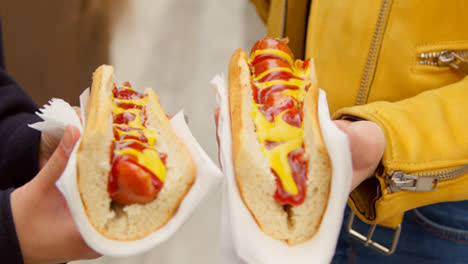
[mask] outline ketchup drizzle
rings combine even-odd
[[[124,87],[121,87],[117,88],[114,84],[114,87],[112,91],[113,93],[114,98],[120,99],[131,100],[142,99],[146,96],[143,94],[141,94],[135,91]]]
[[[113,116],[113,123],[115,124],[126,125],[136,119],[136,115],[132,113],[125,112]]]

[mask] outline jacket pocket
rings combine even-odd
[[[417,46],[413,61],[413,71],[420,74],[429,73],[437,73],[442,74],[454,75],[455,72],[451,69],[450,62],[451,59],[460,59],[458,60],[468,59],[468,40],[464,41],[453,41],[441,42],[430,44],[426,44]],[[463,74],[468,74],[467,72]]]

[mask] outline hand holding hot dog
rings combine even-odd
[[[362,182],[373,175],[383,155],[385,147],[385,139],[382,131],[378,125],[369,121],[359,121],[353,122],[346,120],[336,120],[334,122],[340,130],[347,134],[349,140],[351,151],[353,166],[353,171],[351,189],[352,191]],[[214,113],[216,130],[218,126],[219,112],[219,108],[216,108]],[[216,133],[217,141],[219,147],[219,137],[217,131]]]
[[[353,172],[351,190],[353,190],[361,183],[368,178],[373,175],[382,158],[385,147],[385,137],[380,127],[376,123],[369,121],[356,121],[354,122],[346,120],[336,120],[335,123],[340,129],[348,135],[352,158]]]
[[[24,261],[24,263],[53,263],[78,259],[88,259],[100,256],[93,251],[85,244],[80,235],[71,216],[64,198],[55,185],[56,180],[59,178],[67,163],[69,157],[77,140],[79,139],[80,133],[78,129],[74,127],[67,127],[63,138],[47,162],[35,178],[23,186],[15,190],[11,195],[11,205],[14,222]]]

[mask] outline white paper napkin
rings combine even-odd
[[[217,92],[217,98],[220,109],[218,132],[220,139],[220,157],[223,171],[226,178],[224,182],[221,240],[222,239],[220,263],[254,263],[277,264],[292,263],[296,264],[329,263],[333,257],[342,221],[345,206],[350,189],[352,171],[351,158],[347,136],[337,128],[330,118],[325,92],[320,89],[319,100],[319,121],[324,140],[330,155],[333,170],[330,193],[329,202],[319,229],[313,238],[301,244],[292,247],[283,242],[271,238],[262,232],[241,199],[237,186],[233,169],[231,133],[228,94],[228,89],[224,77],[219,75],[214,77],[211,82]]]
[[[43,121],[28,125],[31,126],[30,127],[40,131],[44,132],[57,138],[61,138],[63,136],[66,126],[73,125],[79,128],[82,133],[82,128],[79,117],[76,112],[68,103],[61,99],[56,98],[52,98],[49,102],[49,104],[44,105],[44,107],[35,113],[45,121]]]
[[[66,199],[69,208],[80,233],[87,244],[93,249],[101,254],[116,257],[128,256],[138,254],[148,250],[162,243],[171,237],[189,217],[206,194],[222,180],[222,173],[200,146],[191,133],[185,122],[183,113],[181,111],[170,120],[173,130],[185,145],[190,153],[196,169],[196,179],[188,193],[171,219],[161,228],[141,239],[132,241],[122,241],[112,240],[105,237],[95,230],[88,220],[77,188],[76,175],[76,155],[77,147],[80,142],[77,143],[71,155],[66,168],[57,182],[56,185]],[[44,106],[41,116],[45,121],[30,126],[44,132],[62,136],[65,126],[71,124],[83,129],[76,113],[70,105],[62,100],[50,100],[50,106]],[[89,91],[86,89],[80,97],[80,103],[83,115],[87,105]]]

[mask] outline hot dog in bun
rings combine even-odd
[[[194,166],[190,156],[184,145],[174,133],[167,117],[160,105],[158,96],[152,89],[148,89],[143,93],[139,93],[132,88],[128,82],[119,87],[115,85],[113,67],[102,64],[94,73],[86,117],[85,127],[77,153],[77,180],[79,192],[89,221],[98,232],[113,240],[135,240],[146,236],[164,225],[171,217],[190,188],[195,178]]]
[[[317,82],[312,73],[311,61],[295,60],[284,39],[265,38],[256,43],[248,56],[240,49],[233,53],[229,66],[229,96],[233,149],[233,161],[238,188],[242,199],[262,231],[273,238],[285,241],[290,245],[295,245],[310,239],[317,231],[328,202],[331,178],[331,165],[327,150],[322,137],[318,119],[318,93]]]

